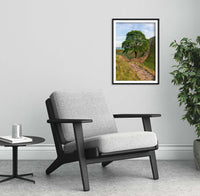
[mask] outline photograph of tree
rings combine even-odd
[[[112,19],[112,31],[113,35],[112,50],[113,53],[112,58],[113,63],[112,84],[159,84],[159,54],[158,50],[159,40],[159,19]]]

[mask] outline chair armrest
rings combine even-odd
[[[84,144],[84,138],[83,134],[82,123],[88,123],[93,122],[92,119],[50,119],[46,122],[53,124],[68,123],[72,123],[73,125],[74,133],[76,144],[77,151],[78,155],[78,158],[80,165],[85,164],[86,164],[86,160]]]
[[[86,159],[85,157],[84,146],[84,139],[83,134],[82,123],[89,123],[94,121],[91,119],[50,119],[46,121],[52,125],[50,126],[55,126],[56,124],[65,123],[72,123],[73,125],[74,134],[76,143],[77,150],[79,157],[79,161],[82,161]],[[63,149],[59,150],[62,151],[62,150]],[[58,138],[57,139],[58,141]]]
[[[48,122],[47,123],[57,124],[62,123],[89,123],[94,121],[91,119],[50,119],[46,121]]]
[[[143,125],[144,129],[144,131],[152,131],[150,119],[150,117],[159,117],[162,115],[160,114],[113,114],[113,117],[116,118],[142,118]]]
[[[160,114],[113,114],[113,117],[116,118],[146,118],[155,117],[159,117],[162,115]]]

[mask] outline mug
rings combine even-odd
[[[12,138],[18,138],[22,137],[22,128],[21,124],[13,124],[12,127]]]

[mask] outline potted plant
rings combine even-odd
[[[200,36],[197,36],[196,42],[192,42],[192,39],[184,38],[178,43],[175,41],[170,44],[170,48],[171,47],[175,48],[174,58],[178,65],[174,65],[174,70],[170,74],[173,76],[172,83],[179,86],[179,91],[178,96],[179,106],[184,105],[185,109],[185,113],[182,119],[187,120],[189,124],[194,126],[196,133],[199,138],[200,134]],[[193,144],[193,149],[196,168],[200,171],[200,139],[196,139]]]

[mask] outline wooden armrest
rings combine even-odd
[[[162,115],[160,114],[113,114],[114,118],[142,118],[143,125],[144,129],[144,131],[152,131],[150,120],[150,117],[159,117]]]
[[[89,123],[94,121],[91,119],[49,119],[48,121],[47,119],[47,123],[59,124],[60,123]]]
[[[159,117],[162,115],[160,114],[113,114],[113,117],[116,118],[146,118],[155,117]]]

